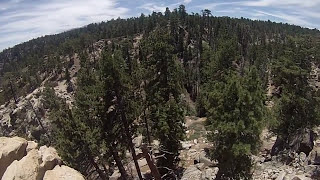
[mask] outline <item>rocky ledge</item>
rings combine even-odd
[[[18,137],[14,137],[10,138],[6,137],[0,137],[0,179],[5,180],[46,180],[84,180],[84,177],[77,171],[69,167],[62,165],[62,161],[55,149],[51,147],[43,146],[38,148],[38,144],[32,141],[28,141],[22,138]]]

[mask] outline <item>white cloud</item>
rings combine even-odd
[[[245,6],[249,6],[264,7],[274,6],[277,7],[297,6],[302,7],[313,7],[320,4],[320,0],[259,0],[257,1],[249,1],[239,2],[239,4],[241,4]]]
[[[312,25],[311,23],[305,20],[302,16],[298,15],[294,15],[286,13],[280,12],[267,12],[259,10],[255,11],[260,15],[265,15],[275,17],[281,19],[290,24],[301,25],[307,27],[311,27]]]
[[[320,27],[319,23],[313,23],[315,22],[319,22],[320,16],[320,0],[247,0],[243,1],[239,0],[235,0],[226,2],[221,0],[211,3],[201,4],[196,7],[203,9],[209,9],[214,10],[213,13],[215,12],[230,16],[237,17],[247,15],[245,16],[254,19],[272,19],[279,22],[286,22],[290,24],[293,24],[311,28],[318,28]],[[247,10],[242,10],[236,9],[241,7]]]
[[[127,8],[119,7],[116,0],[71,0],[67,1],[59,0],[53,0],[38,4],[24,6],[21,4],[19,9],[14,7],[21,1],[19,0],[13,0],[6,4],[6,8],[11,9],[11,11],[2,13],[0,20],[0,50],[9,46],[43,35],[52,34],[64,31],[70,29],[83,26],[93,22],[99,22],[119,17],[125,17],[127,12],[130,11]],[[27,33],[27,35],[20,35],[16,32]],[[9,36],[12,40],[8,40]]]
[[[170,4],[156,3],[157,2],[146,3],[143,5],[137,8],[139,8],[144,9],[149,11],[152,12],[163,12],[165,11],[167,7],[172,10],[173,9],[182,4],[188,4],[192,2],[192,0],[185,0],[181,1],[178,1],[180,2]]]
[[[151,12],[164,12],[167,6],[162,5],[164,4],[160,5],[159,5],[155,3],[147,3],[143,5],[139,7],[139,8],[147,10]]]
[[[184,0],[183,2],[184,4],[188,4],[192,2],[192,0]]]

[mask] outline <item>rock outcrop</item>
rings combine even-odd
[[[29,142],[24,139],[16,137],[12,138],[0,137],[0,169],[2,180],[42,180],[46,175],[46,179],[58,180],[62,179],[77,180],[84,180],[83,176],[75,170],[66,166],[61,166],[62,161],[55,149],[51,147],[42,146],[37,150],[37,143],[30,141]]]
[[[28,144],[26,140],[22,138],[17,137],[9,138],[4,137],[0,137],[0,179],[1,179],[8,166],[15,160],[19,160],[24,157],[24,156],[26,152],[26,148]]]
[[[217,167],[212,168],[208,167],[207,167],[203,169],[204,165],[200,163],[201,164],[193,165],[189,166],[184,172],[182,177],[181,180],[212,180],[216,179],[216,176],[219,170]]]
[[[84,180],[83,176],[77,171],[67,166],[62,165],[62,166],[57,165],[53,170],[47,170],[45,174],[43,180],[58,180],[56,179],[63,180]]]
[[[287,150],[285,151],[292,152],[298,152],[296,153],[305,152],[303,153],[308,154],[312,151],[314,144],[314,133],[312,130],[308,129],[303,129],[299,131],[296,134],[291,136],[287,138],[277,137],[277,139],[273,147],[272,146],[271,154],[272,156],[277,155],[281,152]],[[289,144],[288,148],[284,145]]]
[[[12,179],[19,180],[29,180],[27,179],[34,180],[39,180],[41,179],[40,172],[40,168],[39,155],[37,150],[33,149],[24,157],[20,160],[19,161],[15,160],[7,169],[4,174],[2,178],[2,180],[14,180]]]
[[[320,147],[317,147],[313,149],[310,153],[308,157],[308,164],[315,165],[320,165]]]

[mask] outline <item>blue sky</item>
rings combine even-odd
[[[137,1],[129,0],[0,0],[0,51],[20,43],[40,36],[62,32],[74,28],[81,27],[93,22],[100,22],[119,17],[124,18],[134,16],[138,16],[142,13],[148,14],[154,11],[164,11],[166,6],[172,9],[177,7],[181,4],[185,4],[188,12],[199,12],[203,9],[211,9],[213,16],[220,16],[243,17],[254,19],[269,20],[273,21],[299,25],[305,27],[320,29],[320,0],[135,0]]]

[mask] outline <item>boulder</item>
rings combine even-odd
[[[57,153],[55,149],[51,147],[42,146],[39,150],[35,149],[30,150],[27,155],[20,160],[19,161],[15,160],[7,169],[3,176],[3,180],[13,180],[11,179],[20,180],[41,180],[44,176],[45,172],[54,168],[57,164],[61,164],[61,160]]]
[[[202,172],[201,179],[204,180],[212,180],[216,179],[216,176],[219,170],[219,168],[217,167],[213,168],[209,168]]]
[[[53,170],[47,170],[45,174],[43,180],[84,180],[84,177],[77,171],[69,167],[63,165],[61,166],[57,165]]]
[[[206,157],[206,153],[207,152],[203,151],[199,153],[199,163],[204,163],[205,166],[212,166],[216,164],[208,158]]]
[[[320,147],[317,147],[313,149],[310,153],[308,157],[308,164],[316,165],[320,165]]]
[[[56,165],[61,165],[61,163],[62,161],[57,152],[53,147],[41,146],[39,149],[39,154],[41,158],[40,171],[39,173],[41,177],[43,177],[45,173],[45,171],[53,169]]]
[[[307,155],[310,153],[313,148],[314,144],[314,133],[312,130],[308,129],[301,129],[303,130],[299,130],[295,135],[290,136],[287,138],[278,136],[276,141],[272,148],[271,153],[272,156],[277,155],[282,151],[286,149],[290,151],[291,152],[301,153],[302,152],[306,154]]]
[[[38,147],[38,143],[37,143],[33,141],[28,141],[28,143],[26,149],[27,152],[31,151],[32,149],[36,149]]]
[[[195,165],[191,165],[191,166],[187,168],[183,174],[182,178],[180,179],[183,180],[200,180],[202,175],[202,173]]]
[[[38,151],[35,149],[33,149],[24,157],[20,160],[19,161],[15,160],[7,169],[4,174],[2,178],[2,180],[39,180],[43,178],[39,176],[40,162],[40,157]]]
[[[285,178],[286,174],[287,173],[283,171],[283,173],[282,171],[276,179],[277,180],[283,180]]]
[[[308,155],[312,150],[314,145],[314,133],[312,130],[308,129],[304,129],[300,131],[295,135],[290,137],[289,138],[289,146],[291,151],[296,152],[298,153],[303,152]]]
[[[0,137],[0,180],[9,165],[15,160],[20,160],[24,156],[26,152],[27,142],[25,139],[17,137],[10,138],[4,137]]]
[[[187,150],[191,148],[193,144],[192,144],[188,141],[183,141],[181,142],[182,148]]]
[[[285,143],[284,139],[282,137],[278,136],[273,146],[272,147],[271,152],[271,156],[275,156],[276,155],[280,152],[283,151],[285,147],[284,148]]]
[[[114,171],[114,172],[109,178],[109,180],[117,180],[121,178],[121,174],[120,174],[119,170],[118,170]]]
[[[311,180],[311,178],[306,177],[303,175],[295,175],[297,176],[293,176],[291,180]]]
[[[138,136],[133,139],[133,142],[136,148],[139,148],[142,144],[143,136],[141,135]]]

